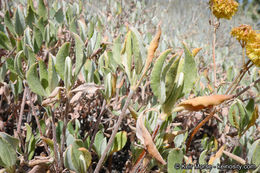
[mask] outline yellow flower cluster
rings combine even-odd
[[[213,13],[218,19],[223,18],[228,19],[228,20],[232,18],[232,17],[236,12],[238,8],[238,3],[234,0],[210,0],[210,3],[211,9]]]
[[[232,29],[231,34],[234,37],[239,41],[242,47],[247,46],[245,45],[249,42],[253,42],[256,37],[256,33],[252,28],[252,27],[248,25],[243,24],[238,27]]]
[[[250,42],[246,45],[246,53],[250,60],[258,67],[260,67],[260,33],[257,33],[254,41]]]

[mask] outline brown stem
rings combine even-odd
[[[102,154],[100,159],[94,171],[94,173],[99,173],[99,171],[101,168],[103,162],[112,145],[113,142],[116,134],[126,113],[127,108],[130,103],[130,101],[135,91],[131,89],[126,101],[123,108],[121,113],[115,126],[111,136],[105,149],[104,153]]]
[[[215,46],[216,42],[216,29],[217,29],[214,23],[213,41],[212,44],[212,51],[213,61],[214,75],[214,93],[216,93],[216,79],[217,81],[216,76],[216,69],[215,54],[215,48],[216,44]]]
[[[253,86],[257,84],[259,81],[260,83],[260,78],[258,78],[258,79],[245,88],[233,97],[238,97],[239,96],[245,92]]]
[[[58,154],[58,148],[57,141],[56,132],[55,119],[54,114],[51,110],[52,124],[52,131],[53,135],[54,147],[54,152],[55,166],[56,172],[61,172],[59,168],[62,168],[59,161]]]
[[[246,70],[240,75],[242,76],[240,76],[238,81],[230,92],[231,93],[235,90],[242,79],[246,73],[253,65],[252,63],[247,69],[246,67]]]
[[[22,141],[22,136],[20,132],[21,130],[22,119],[24,111],[25,102],[27,93],[27,87],[25,87],[24,90],[22,101],[21,108],[20,112],[19,117],[17,128],[17,132],[18,136],[20,139],[22,146],[22,147],[25,151],[25,146],[23,140]]]
[[[27,91],[27,86],[26,88],[25,86],[22,100],[21,107],[19,117],[17,128],[17,130],[18,136],[20,133],[21,125],[22,121],[22,118],[24,110],[25,103]]]
[[[210,114],[204,119],[196,126],[188,140],[186,147],[186,153],[187,153],[192,140],[195,135],[202,126],[212,118],[215,112],[215,108],[214,110],[212,110]]]
[[[225,93],[226,96],[229,92],[230,94],[230,91],[240,77],[242,74],[243,76],[243,72],[244,74],[247,70],[247,67],[251,61],[248,61],[243,67],[240,71],[239,73],[233,81]]]

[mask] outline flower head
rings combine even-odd
[[[234,0],[210,0],[210,3],[211,9],[213,13],[218,19],[223,18],[228,19],[228,20],[232,18],[232,17],[236,12],[238,8],[238,3]]]
[[[242,47],[247,46],[245,45],[249,42],[253,42],[254,41],[256,37],[256,33],[252,28],[252,27],[248,25],[243,24],[238,27],[232,29],[231,34],[234,37],[239,41]]]
[[[248,43],[246,46],[246,53],[249,58],[256,66],[260,67],[260,33],[257,33],[255,39],[256,40],[252,40],[254,41]]]

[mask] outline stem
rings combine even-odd
[[[21,125],[22,121],[22,118],[24,110],[25,103],[27,91],[27,87],[25,87],[24,90],[22,101],[21,106],[21,110],[20,111],[18,123],[17,128],[17,132],[19,136],[20,134]]]
[[[25,102],[27,93],[27,87],[25,87],[24,90],[22,101],[21,108],[20,112],[19,117],[17,128],[17,132],[19,139],[20,137],[21,144],[23,149],[25,150],[24,140],[23,142],[22,137],[22,136],[20,132],[21,129],[22,119],[24,111]]]
[[[54,147],[54,152],[55,166],[56,172],[60,172],[59,169],[60,167],[61,169],[61,167],[58,156],[58,151],[57,140],[56,133],[55,118],[53,113],[51,110],[52,124],[52,131],[53,135]]]
[[[245,88],[233,97],[238,97],[239,96],[245,92],[253,86],[257,84],[259,81],[260,83],[260,78],[258,78],[258,79]]]
[[[62,170],[63,166],[63,154],[65,147],[66,135],[66,131],[68,120],[69,104],[69,99],[67,96],[65,107],[65,111],[63,117],[64,122],[62,131],[61,142],[60,158],[60,167]]]
[[[243,45],[242,50],[242,56],[243,62],[243,66],[245,66],[245,49]]]
[[[115,126],[111,136],[105,149],[105,150],[102,155],[94,171],[94,173],[99,173],[100,170],[103,162],[106,156],[109,151],[109,150],[111,147],[117,132],[118,132],[119,127],[126,113],[127,108],[130,103],[130,101],[135,91],[131,89],[126,101],[123,108],[121,113]]]
[[[216,40],[216,32],[217,28],[215,23],[214,22],[214,16],[213,18],[213,22],[214,30],[213,35],[212,50],[213,61],[214,75],[214,93],[216,93],[216,80],[217,82],[216,75],[216,67],[215,54]]]
[[[233,81],[225,93],[226,96],[229,92],[230,94],[229,90],[230,91],[237,81],[242,74],[246,72],[244,71],[247,71],[247,67],[251,61],[248,61],[242,68],[239,73]]]
[[[196,126],[188,140],[186,147],[186,154],[188,150],[191,142],[193,138],[200,128],[207,122],[212,118],[215,112],[215,108],[214,110],[212,110],[210,114],[204,119]]]
[[[237,82],[233,88],[230,92],[231,93],[235,90],[238,85],[246,73],[253,65],[252,63],[250,66],[249,64],[249,67],[244,70],[244,71],[239,78]]]

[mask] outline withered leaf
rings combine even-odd
[[[154,56],[154,54],[156,50],[158,47],[161,34],[161,28],[159,23],[158,30],[155,36],[151,42],[149,46],[148,51],[147,57],[144,69],[145,72],[148,69],[151,63]]]
[[[202,48],[196,48],[192,50],[192,56],[195,57]]]
[[[244,165],[245,163],[246,165],[246,161],[240,157],[231,153],[224,150],[223,153],[227,156],[234,160],[235,160],[240,163]]]
[[[143,119],[144,117],[144,112],[142,112],[139,116],[137,120],[136,127],[136,135],[137,137],[145,147],[149,154],[157,160],[162,164],[165,165],[166,163],[163,159],[159,152],[158,151],[154,143],[153,142],[152,138],[150,134],[144,125]]]
[[[233,95],[213,95],[209,96],[200,96],[195,98],[189,99],[180,103],[178,106],[179,107],[181,107],[186,110],[193,111],[198,111],[202,109],[210,107],[216,105],[218,105],[227,100],[233,98]]]
[[[224,144],[217,152],[215,155],[211,156],[209,161],[208,164],[211,165],[215,162],[214,161],[222,156],[225,146]]]
[[[102,89],[105,87],[103,86],[97,85],[93,83],[86,83],[84,84],[83,84],[79,86],[71,91],[72,93],[75,92],[82,92],[90,94],[94,94],[97,90]]]

